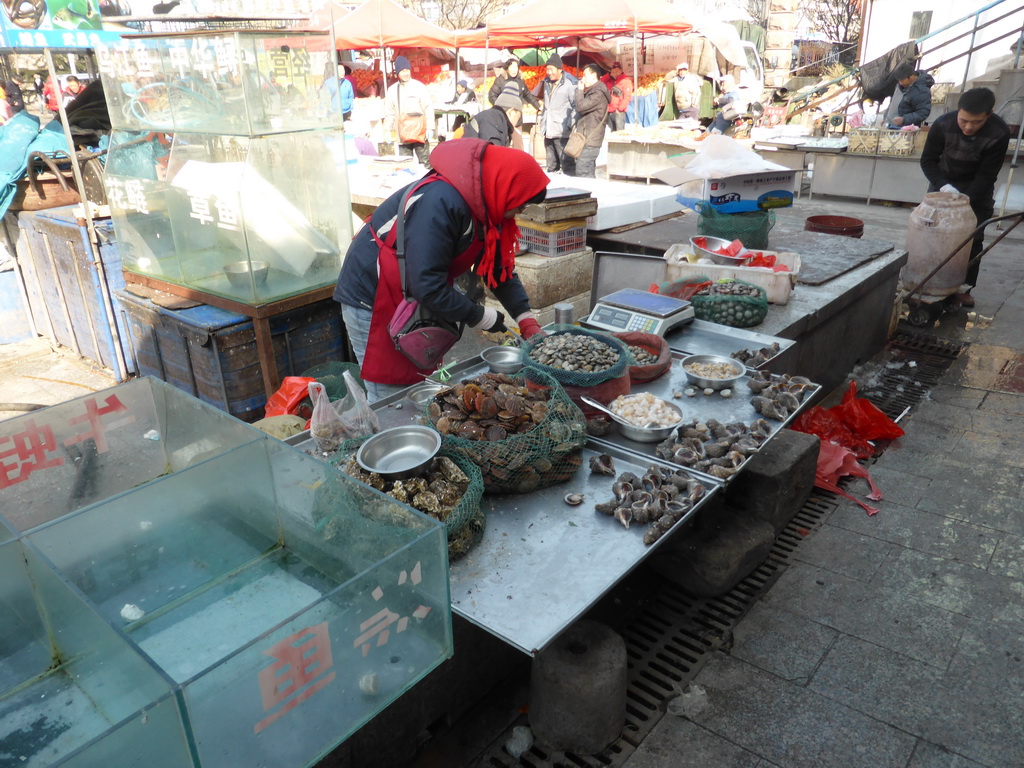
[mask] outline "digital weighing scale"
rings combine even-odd
[[[694,318],[694,311],[689,301],[630,288],[626,288],[600,298],[588,317],[580,321],[582,325],[617,332],[632,331],[655,334],[664,337],[672,328],[690,321]]]

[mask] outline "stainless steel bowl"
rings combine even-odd
[[[717,253],[713,251],[730,246],[731,241],[725,239],[707,236],[695,236],[690,238],[690,244],[694,253],[700,256],[709,258],[713,263],[726,266],[741,266],[748,260],[748,256],[740,258],[727,256]],[[701,247],[695,242],[699,237],[703,237],[707,247]]]
[[[424,383],[411,387],[406,396],[409,400],[418,405],[424,405],[430,402],[439,391],[446,388],[446,384]]]
[[[519,348],[510,346],[495,346],[484,349],[480,354],[492,372],[509,374],[517,372],[523,368],[522,357],[522,352]]]
[[[250,288],[253,282],[258,289],[266,285],[270,265],[266,262],[260,261],[249,262],[244,260],[225,265],[224,270],[230,284],[237,288]]]
[[[716,390],[734,387],[745,374],[746,370],[744,365],[738,361],[729,357],[716,355],[702,354],[704,355],[691,355],[683,358],[681,364],[688,381],[693,384],[702,388],[710,388]],[[687,365],[694,363],[722,363],[728,365],[736,372],[734,376],[718,379],[704,378],[687,370]]]
[[[384,430],[365,441],[359,449],[356,456],[358,464],[366,471],[376,473],[387,480],[404,480],[420,474],[426,469],[441,448],[441,435],[434,430],[423,426],[407,425]]]
[[[676,404],[665,402],[678,413],[679,418],[675,424],[665,427],[642,427],[631,425],[621,418],[615,420],[623,436],[633,441],[646,443],[655,442],[660,442],[672,436],[683,419],[682,410]]]

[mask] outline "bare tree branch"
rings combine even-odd
[[[488,19],[497,17],[503,13],[510,0],[401,0],[404,6],[422,18],[430,19],[434,12],[437,12],[436,22],[439,26],[451,29],[473,29],[483,26]]]
[[[848,44],[855,43],[859,38],[861,30],[861,0],[802,0],[800,10],[813,28],[819,31],[831,41]]]

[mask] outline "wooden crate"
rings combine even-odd
[[[898,156],[909,156],[914,154],[916,131],[886,130],[879,130],[878,147],[877,153],[881,155]]]
[[[879,137],[880,130],[875,129],[858,128],[851,130],[848,137],[849,141],[848,152],[855,154],[874,154],[878,153]]]

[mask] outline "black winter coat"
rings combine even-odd
[[[519,89],[519,95],[523,102],[531,104],[538,112],[541,108],[541,103],[538,99],[527,87],[520,71],[515,78],[510,78],[506,75],[500,75],[496,78],[488,92],[488,99],[492,105],[503,90],[505,86],[510,80],[518,85]]]
[[[496,146],[508,147],[510,144],[513,127],[504,109],[497,107],[492,107],[479,113],[464,124],[464,138],[479,138]]]
[[[929,116],[931,109],[931,96],[930,89],[934,82],[934,78],[926,73],[919,73],[918,79],[905,90],[901,101],[898,106],[898,115],[903,118],[903,125],[921,125]]]
[[[994,188],[997,177],[1005,161],[1010,135],[1009,127],[999,115],[992,114],[978,132],[972,136],[965,136],[957,124],[957,111],[945,114],[935,120],[928,132],[920,162],[921,167],[932,188],[936,190],[949,183],[970,198],[972,206],[983,209],[991,207],[994,201]]]

